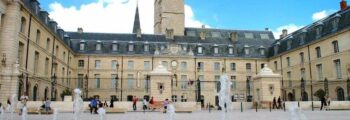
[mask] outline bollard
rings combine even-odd
[[[286,111],[285,102],[284,104],[283,102],[283,107],[285,113]]]
[[[241,112],[243,112],[243,105],[241,101]]]
[[[298,101],[298,107],[300,107],[300,101]]]
[[[269,109],[271,113],[271,102],[269,102]]]
[[[258,112],[258,103],[256,101],[256,112]]]
[[[209,114],[211,111],[211,106],[209,101]]]
[[[312,111],[314,111],[314,104],[312,100]]]

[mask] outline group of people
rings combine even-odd
[[[145,111],[145,110],[150,109],[154,110],[156,109],[155,104],[155,100],[153,96],[152,96],[150,100],[148,101],[147,99],[143,99],[142,103],[143,105],[142,109]],[[138,110],[137,109],[137,102],[139,99],[135,96],[133,96],[132,101],[133,104],[132,105],[134,111]],[[165,99],[162,103],[164,110],[163,112],[166,113],[167,108],[170,103],[169,99]]]
[[[42,102],[44,103],[42,104],[41,109],[44,109],[47,115],[49,112],[50,110],[51,112],[51,102],[49,98],[46,98],[46,100]]]
[[[273,103],[272,105],[272,109],[283,109],[282,101],[280,97],[279,96],[276,102],[276,97],[274,97],[273,100],[272,104]]]
[[[112,98],[109,105],[108,105],[107,101],[103,101],[105,102],[103,103],[96,97],[95,97],[91,99],[90,102],[89,106],[90,110],[90,113],[93,114],[93,113],[98,114],[99,109],[105,109],[103,108],[108,107],[113,108],[114,106],[114,101]]]

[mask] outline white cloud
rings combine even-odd
[[[275,39],[279,39],[281,34],[282,34],[282,30],[285,29],[287,29],[288,33],[291,33],[295,31],[300,29],[301,28],[305,26],[299,25],[301,26],[293,24],[287,24],[289,25],[285,25],[281,26],[276,29],[272,31],[275,37]]]
[[[312,15],[312,17],[313,21],[317,21],[326,17],[331,14],[335,12],[335,10],[324,10],[317,12]]]
[[[98,1],[86,4],[80,6],[76,6],[64,7],[61,3],[55,2],[50,5],[50,17],[57,21],[60,27],[67,31],[75,31],[79,27],[83,27],[84,32],[99,32],[122,33],[131,33],[133,25],[136,5],[138,0],[99,0]],[[139,0],[139,7],[141,26],[143,33],[153,33],[154,13],[154,0]],[[185,25],[188,27],[200,27],[203,23],[198,20],[196,20],[192,9],[189,5],[185,5]]]

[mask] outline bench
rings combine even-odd
[[[127,111],[127,109],[123,108],[106,108],[106,113],[126,113]]]
[[[181,108],[177,108],[175,109],[175,113],[192,113],[193,112],[193,108],[187,107],[183,107]]]
[[[41,109],[30,107],[28,108],[27,109],[27,114],[53,114],[53,109],[50,109],[47,113],[45,109]],[[15,112],[20,113],[20,109],[16,109]]]

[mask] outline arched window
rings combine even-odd
[[[36,101],[37,99],[37,93],[38,85],[35,85],[33,89],[33,101]]]
[[[40,30],[37,30],[36,35],[36,43],[39,43],[41,38],[41,34]]]
[[[337,94],[337,100],[340,101],[344,101],[345,100],[344,93],[344,89],[340,87],[339,86],[336,90]]]

